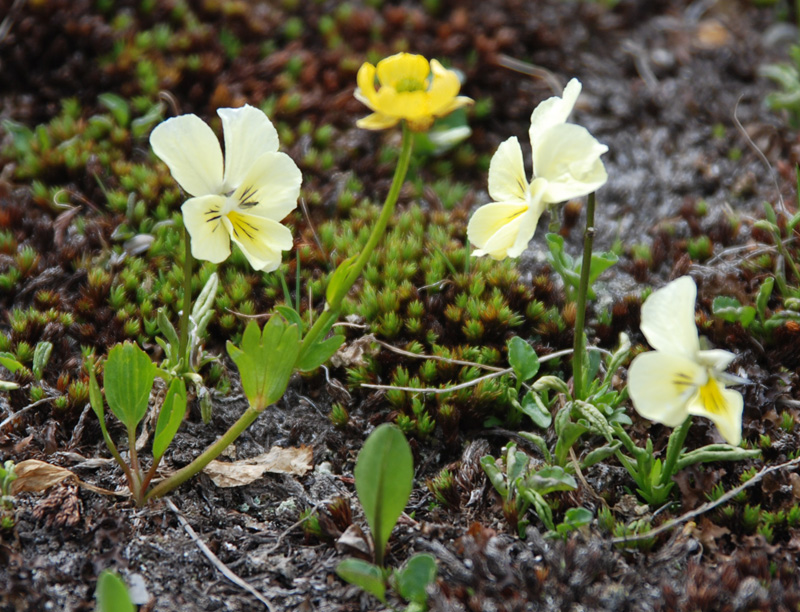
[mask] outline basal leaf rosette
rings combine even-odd
[[[741,441],[743,399],[741,393],[726,388],[724,383],[734,378],[724,372],[736,355],[721,349],[701,350],[695,320],[696,285],[691,277],[683,276],[649,295],[642,307],[641,330],[654,350],[635,357],[628,372],[628,390],[635,409],[645,418],[672,427],[677,427],[691,415],[709,418],[726,441],[736,447]]]
[[[191,237],[191,252],[195,258],[221,264],[231,253],[231,240],[240,247],[248,261],[255,270],[273,271],[280,265],[282,253],[293,246],[291,231],[280,223],[296,207],[302,178],[300,171],[290,157],[278,151],[278,135],[273,125],[263,112],[249,105],[239,108],[220,108],[217,112],[222,121],[225,145],[224,161],[220,144],[212,129],[197,116],[189,114],[171,118],[156,127],[149,138],[155,155],[167,164],[174,179],[191,197],[182,206],[185,227]]]
[[[493,202],[480,207],[473,215],[468,226],[468,238],[477,248],[472,255],[479,256],[487,255],[497,260],[521,255],[534,234],[539,219],[548,206],[592,193],[607,181],[607,173],[600,157],[609,149],[600,143],[582,126],[566,123],[581,90],[581,83],[573,78],[567,85],[561,97],[552,97],[540,103],[532,113],[529,134],[532,148],[533,178],[529,183],[524,167],[523,153],[517,137],[512,137],[502,143],[491,160],[488,181],[488,190]]]
[[[374,112],[370,115],[357,121],[358,126],[365,129],[380,130],[392,127],[404,120],[412,131],[427,131],[436,118],[445,116],[457,109],[473,102],[469,97],[459,96],[460,82],[456,73],[443,67],[436,59],[429,61],[421,55],[400,53],[381,60],[376,66],[365,62],[359,70],[357,77],[358,87],[354,93],[355,97]]]

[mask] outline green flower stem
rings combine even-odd
[[[588,195],[586,225],[584,236],[583,254],[577,301],[577,309],[575,323],[573,361],[572,359],[574,397],[581,400],[585,399],[583,387],[583,366],[585,347],[585,335],[584,331],[585,321],[586,302],[591,266],[592,247],[595,230],[594,226],[595,208],[595,192]]]
[[[144,502],[164,495],[179,486],[199,472],[239,437],[241,433],[249,427],[263,411],[249,406],[239,419],[227,430],[225,434],[210,446],[199,456],[191,462],[158,484],[145,495]]]
[[[183,273],[184,277],[184,290],[182,314],[180,321],[180,344],[177,359],[185,359],[182,372],[190,372],[191,366],[188,362],[189,358],[186,354],[188,339],[189,322],[192,299],[192,291],[191,287],[193,260],[190,238],[188,232],[184,227],[184,237],[185,247]]]
[[[138,505],[142,495],[142,476],[140,463],[138,457],[138,453],[136,449],[136,438],[135,427],[128,427],[128,434],[131,475],[129,482],[132,494]]]
[[[666,455],[660,479],[660,484],[665,485],[669,483],[676,470],[676,465],[683,450],[684,443],[690,426],[692,421],[691,417],[687,417],[684,422],[671,433],[668,442]]]
[[[359,256],[351,266],[345,279],[335,294],[331,296],[326,309],[305,336],[298,360],[302,360],[307,350],[316,344],[322,331],[328,329],[332,319],[338,317],[339,310],[345,297],[360,275],[363,269],[369,261],[374,250],[381,239],[393,214],[398,197],[406,176],[411,158],[413,140],[411,131],[404,123],[401,150],[391,186],[378,219],[365,246]]]

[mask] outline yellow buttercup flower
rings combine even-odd
[[[375,112],[356,122],[360,128],[376,130],[391,128],[404,119],[412,131],[427,131],[437,117],[442,117],[472,102],[470,98],[458,95],[460,88],[460,82],[455,72],[444,68],[437,60],[429,61],[419,54],[399,53],[382,60],[375,66],[367,62],[360,67],[357,77],[358,87],[353,95]],[[379,86],[376,90],[376,78]]]
[[[710,418],[726,442],[735,446],[741,442],[743,399],[741,393],[725,388],[725,383],[735,379],[723,372],[736,355],[724,350],[701,350],[695,320],[696,285],[690,277],[683,276],[651,294],[642,306],[641,330],[655,350],[638,355],[633,361],[628,371],[628,390],[635,409],[645,418],[672,427],[678,427],[690,414]]]

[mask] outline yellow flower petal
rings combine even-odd
[[[743,398],[739,392],[725,389],[715,378],[709,378],[706,384],[700,387],[695,395],[688,404],[688,412],[693,415],[707,417],[713,422],[724,439],[733,446],[738,446],[741,441],[741,436],[743,405]]]
[[[279,223],[273,220],[244,213],[233,210],[222,220],[230,233],[231,238],[242,250],[245,256],[254,269],[269,272],[278,268],[281,262],[282,255],[281,251],[292,249],[293,242],[290,230]]]
[[[191,253],[197,259],[219,264],[230,255],[230,241],[229,234],[222,221],[226,199],[222,196],[209,195],[189,199],[181,207],[185,227],[191,238]]]
[[[687,404],[699,387],[708,381],[706,370],[692,360],[681,356],[655,351],[639,354],[634,359],[628,371],[628,391],[636,411],[645,418],[672,427],[680,425],[688,416]]]
[[[237,208],[248,214],[279,221],[296,208],[302,179],[302,173],[289,156],[279,152],[263,154],[253,162],[242,182],[232,197],[237,203]]]
[[[399,53],[379,61],[377,68],[377,76],[381,86],[387,86],[399,91],[414,91],[415,86],[422,91],[428,87],[426,81],[430,73],[430,68],[428,60],[420,55],[405,53]]]
[[[357,74],[357,80],[358,88],[355,93],[356,98],[373,110],[375,110],[375,98],[377,93],[375,87],[375,81],[376,67],[369,63],[364,63],[360,68]]]
[[[225,149],[224,185],[222,193],[226,193],[240,186],[248,170],[255,160],[265,153],[277,152],[279,143],[277,131],[266,115],[260,110],[249,105],[239,108],[223,108],[216,110],[222,120]]]
[[[460,82],[455,72],[444,68],[437,60],[431,60],[431,67],[433,74],[433,78],[429,90],[429,112],[434,115],[447,114],[444,111],[452,105],[460,89]]]
[[[379,130],[390,128],[397,124],[400,120],[399,118],[375,112],[361,119],[357,120],[356,125],[362,129]]]
[[[673,281],[651,294],[644,302],[641,312],[641,329],[651,346],[657,350],[675,354],[696,361],[699,348],[699,342],[695,319],[696,285],[691,277],[685,276]]]
[[[201,196],[222,193],[223,177],[223,159],[219,141],[211,128],[196,115],[188,114],[166,120],[157,126],[150,135],[150,143],[154,152],[169,168],[174,179],[186,192],[193,196]]]

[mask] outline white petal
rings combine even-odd
[[[269,272],[278,268],[281,262],[282,255],[281,251],[291,249],[293,245],[292,233],[288,228],[273,220],[236,211],[231,211],[223,220],[230,234],[231,238],[242,250],[245,256],[254,269]]]
[[[606,182],[607,175],[600,156],[608,150],[607,146],[601,144],[583,127],[572,124],[561,124],[545,131],[533,149],[534,176],[547,179],[549,186],[545,199],[548,203],[557,203],[592,193]]]
[[[531,125],[529,134],[532,146],[536,146],[539,139],[544,132],[554,126],[565,123],[573,109],[581,90],[581,84],[578,80],[573,78],[569,82],[565,88],[562,97],[552,97],[540,103],[534,110],[531,116]]]
[[[648,419],[672,427],[680,425],[688,416],[687,404],[700,385],[705,384],[707,377],[706,371],[692,360],[680,356],[654,351],[635,356],[628,372],[628,390],[635,409],[639,414]]]
[[[645,301],[642,307],[640,328],[650,344],[655,349],[681,355],[689,359],[696,360],[699,349],[699,342],[695,319],[696,285],[691,277],[683,276],[669,283],[651,294]]]
[[[287,154],[274,152],[264,154],[253,163],[243,181],[232,197],[239,202],[239,208],[250,214],[280,222],[290,212],[296,208],[303,174]]]
[[[225,198],[221,196],[209,195],[189,199],[182,206],[184,224],[191,238],[191,253],[197,259],[218,263],[223,262],[230,254],[230,240],[228,231],[222,222],[221,212],[225,205]]]
[[[537,178],[531,184],[529,188],[529,202],[528,209],[520,219],[520,222],[515,243],[508,251],[508,257],[519,257],[526,249],[535,232],[539,220],[546,208],[546,204],[543,200],[543,196],[547,188],[547,180]]]
[[[512,137],[501,143],[491,160],[488,177],[488,191],[493,200],[499,202],[517,200],[525,201],[528,187],[528,181],[525,173],[522,152],[517,137]]]
[[[688,406],[688,412],[693,415],[702,416],[711,419],[723,438],[731,445],[738,446],[741,441],[742,418],[743,408],[743,397],[739,392],[725,389],[719,382],[713,379],[709,379],[708,383],[693,397]]]
[[[473,254],[477,256],[488,254],[495,259],[501,259],[507,256],[507,251],[515,245],[522,218],[528,211],[528,206],[523,202],[513,201],[511,202],[497,202],[484,205],[475,212],[469,222],[467,230],[467,235],[470,242],[480,249]]]
[[[174,179],[190,195],[197,196],[222,194],[223,170],[223,160],[219,142],[211,128],[193,113],[168,119],[157,126],[150,135],[150,143],[154,152],[169,168]]]
[[[708,366],[718,372],[724,371],[736,357],[734,353],[721,349],[712,349],[710,350],[702,350],[697,353],[697,360],[700,364]]]
[[[224,177],[225,193],[240,186],[253,162],[263,154],[277,152],[279,143],[277,131],[265,113],[258,109],[249,105],[239,108],[221,108],[216,111],[222,120],[225,145],[225,160]]]

